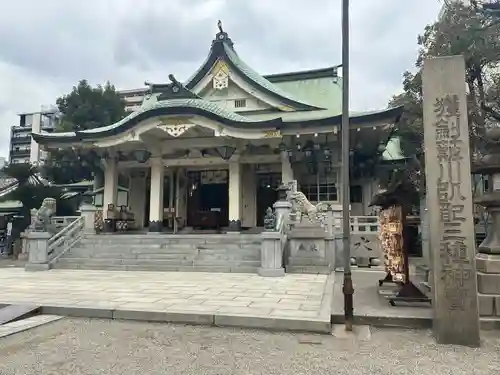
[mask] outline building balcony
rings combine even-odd
[[[31,150],[29,149],[14,149],[10,151],[10,156],[12,160],[12,158],[21,157],[29,157],[31,153]]]
[[[32,126],[33,125],[30,124],[22,126],[18,125],[14,126],[11,127],[13,133],[14,132],[31,132]]]
[[[11,138],[11,144],[19,144],[30,143],[31,141],[31,137],[30,135],[26,135],[24,136],[15,136]]]

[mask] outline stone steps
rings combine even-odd
[[[181,260],[177,259],[169,260],[160,260],[156,259],[148,260],[126,259],[109,258],[109,259],[81,258],[68,258],[64,257],[59,260],[58,264],[62,265],[69,264],[80,264],[88,266],[93,265],[99,266],[100,265],[106,266],[107,265],[131,265],[158,266],[158,268],[162,268],[164,266],[193,266],[193,260]]]
[[[316,258],[308,257],[290,257],[289,260],[288,265],[291,266],[313,266],[324,267],[328,267],[328,261]]]
[[[65,254],[65,256],[61,259],[105,259],[110,260],[114,259],[119,260],[164,260],[192,260],[196,259],[200,261],[233,261],[237,260],[246,261],[256,261],[260,262],[260,254],[220,254],[216,255],[212,254],[174,254],[170,253],[134,254],[125,253],[119,254],[105,252],[101,253],[95,253],[73,252],[72,251]]]
[[[329,275],[331,272],[329,266],[303,266],[291,265],[287,265],[285,268],[286,272],[289,273],[311,274],[322,274]]]
[[[259,235],[252,235],[232,236],[228,235],[182,236],[142,235],[101,235],[85,237],[78,245],[67,252],[54,264],[54,268],[106,270],[174,271],[227,272],[248,272],[255,273],[260,266],[260,248]]]
[[[128,265],[118,264],[98,265],[78,264],[74,263],[66,264],[62,264],[59,262],[55,264],[54,268],[73,269],[99,270],[120,271],[145,271],[168,272],[209,272],[232,273],[257,273],[258,267],[230,266],[166,266],[160,267],[157,265]]]

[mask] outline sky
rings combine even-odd
[[[231,38],[240,57],[257,72],[265,74],[320,68],[341,64],[341,0],[95,0],[75,1],[53,0],[16,0],[4,4],[0,13],[0,156],[8,156],[10,126],[18,124],[18,113],[39,111],[41,105],[54,104],[57,97],[70,91],[79,80],[86,79],[93,85],[109,81],[119,89],[141,88],[145,80],[160,83],[168,81],[168,74],[173,74],[181,81],[187,79],[201,64],[207,56],[211,42],[217,31],[217,20],[221,19],[225,30]],[[439,0],[350,0],[351,110],[358,111],[385,108],[392,95],[401,91],[402,72],[413,68],[418,50],[417,37],[427,24],[434,22],[441,7]]]

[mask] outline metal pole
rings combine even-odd
[[[342,150],[342,222],[344,266],[344,274],[343,287],[344,301],[345,329],[352,332],[353,326],[353,297],[354,291],[353,287],[350,263],[350,199],[349,195],[350,191],[350,168],[349,163],[350,159],[349,122],[349,0],[342,0],[342,67],[343,71],[342,80],[342,126],[341,130],[342,136],[342,142],[341,146]]]

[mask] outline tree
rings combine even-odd
[[[16,179],[18,183],[17,188],[6,194],[0,197],[0,201],[18,201],[22,203],[21,215],[28,219],[30,210],[35,208],[38,209],[45,198],[52,198],[56,199],[58,212],[62,215],[70,215],[72,210],[70,205],[67,204],[67,201],[61,198],[63,191],[41,178],[38,172],[38,168],[27,163],[21,163],[17,164],[7,164],[0,172],[4,176]],[[30,223],[27,219],[24,223]]]
[[[471,133],[471,145],[473,152],[482,152],[484,130],[492,123],[500,120],[500,75],[497,73],[500,59],[500,24],[493,19],[491,14],[485,13],[479,9],[477,5],[465,6],[460,3],[454,3],[449,5],[447,10],[443,17],[432,25],[426,26],[423,34],[418,37],[419,53],[415,65],[417,69],[417,73],[404,72],[403,93],[393,97],[388,105],[392,106],[404,104],[406,108],[406,112],[400,123],[399,131],[402,136],[406,151],[420,152],[423,134],[422,89],[421,70],[425,58],[432,57],[454,55],[464,55],[466,64],[466,83],[468,87],[468,108]]]
[[[112,124],[122,119],[125,115],[125,104],[116,91],[114,86],[108,82],[103,86],[99,85],[95,87],[90,86],[86,80],[81,80],[70,93],[57,99],[56,103],[61,116],[56,131],[68,132],[85,130]],[[51,158],[44,169],[44,175],[57,184],[65,184],[90,179],[95,169],[95,164],[86,160],[71,150],[59,150],[51,152]]]

